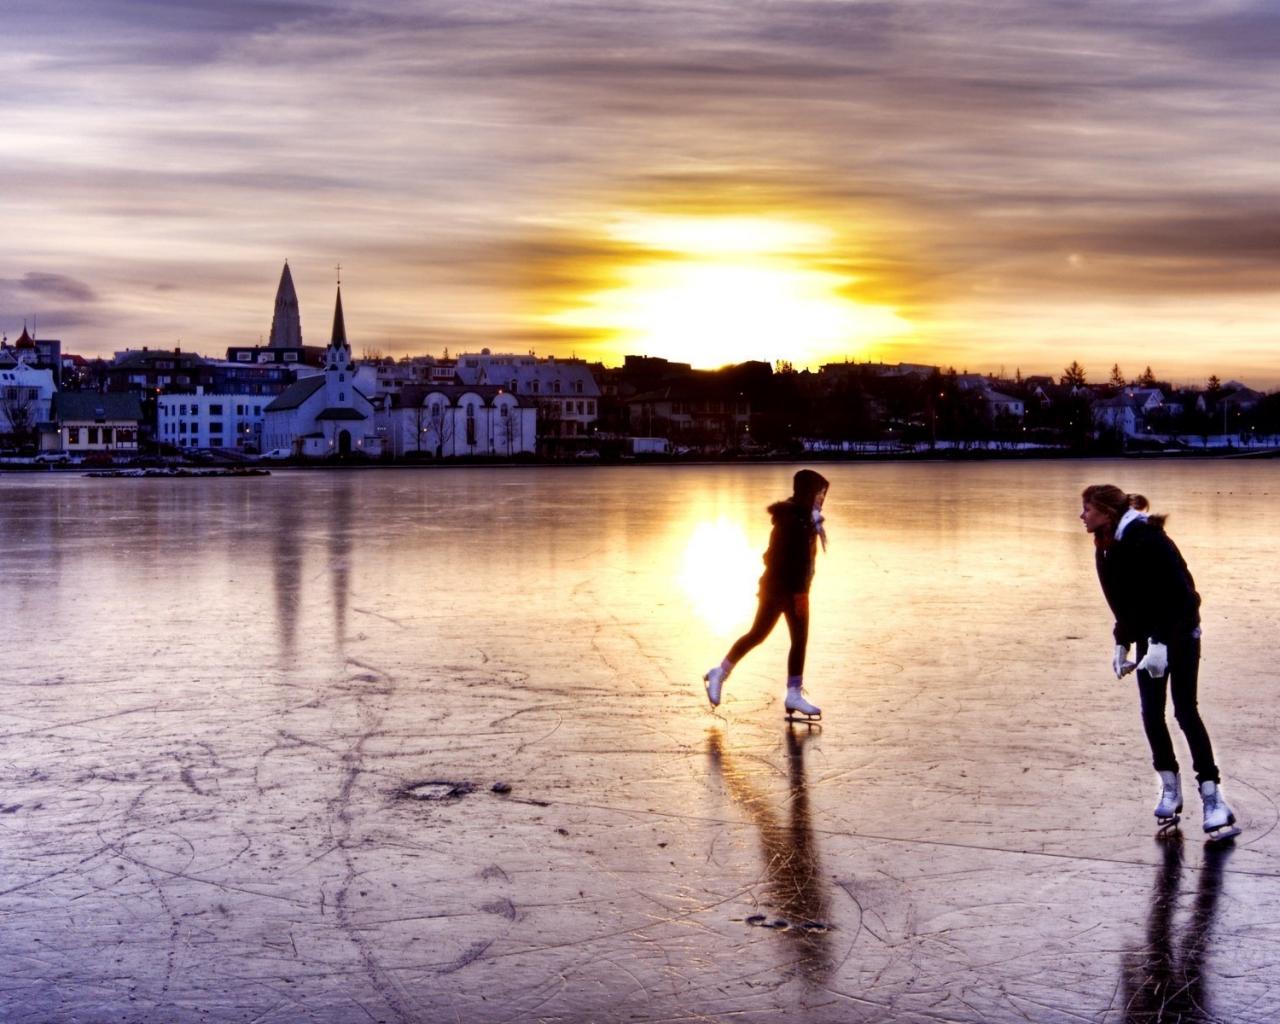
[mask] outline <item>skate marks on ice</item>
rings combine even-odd
[[[529,621],[495,623],[489,598],[455,610],[428,588],[420,603],[389,561],[373,573],[360,544],[332,576],[307,572],[329,532],[299,536],[304,572],[280,589],[294,657],[279,639],[228,669],[235,652],[147,657],[123,671],[77,673],[69,657],[55,668],[66,687],[6,686],[5,751],[9,789],[1,800],[0,859],[0,1018],[20,1024],[73,1020],[348,1024],[358,1020],[601,1021],[1009,1022],[1116,1024],[1156,1001],[1139,971],[1126,982],[1125,957],[1145,949],[1163,852],[1152,842],[1146,790],[1133,763],[1133,722],[1098,702],[1081,713],[1079,692],[1028,696],[1021,672],[976,684],[946,664],[924,685],[897,686],[889,665],[860,658],[860,679],[819,694],[832,722],[792,753],[768,682],[741,676],[722,735],[720,769],[711,762],[704,695],[677,668],[689,660],[690,638],[651,622],[654,592],[611,607],[604,590],[558,576],[548,558],[516,583],[538,589]],[[1198,960],[1187,937],[1202,879],[1202,844],[1189,833],[1168,936],[1184,977],[1199,971],[1198,1002],[1232,1024],[1280,1017],[1274,958],[1280,913],[1264,799],[1230,778],[1249,822],[1244,844],[1223,867]],[[1265,721],[1230,764],[1271,779]],[[424,782],[446,799],[405,799],[399,793]],[[438,561],[423,557],[421,579],[431,586]],[[1096,790],[1114,795],[1103,807],[1083,806]],[[341,624],[341,647],[331,650],[328,630]],[[788,928],[752,927],[754,914]]]

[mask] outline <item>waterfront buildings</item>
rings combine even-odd
[[[490,385],[430,385],[402,387],[398,392],[382,396],[377,416],[379,431],[386,440],[386,451],[394,457],[421,455],[439,458],[466,456],[511,456],[536,453],[538,444],[537,408],[526,399],[507,389]]]
[[[202,387],[192,394],[171,394],[159,396],[157,400],[156,441],[181,449],[235,449],[244,452],[261,452],[266,408],[273,398],[259,394],[235,393],[205,393]]]
[[[73,456],[96,453],[133,455],[139,451],[139,434],[143,415],[137,396],[121,393],[73,392],[62,391],[55,395],[52,404],[51,423],[42,428],[41,449],[45,451],[61,451]]]
[[[485,347],[480,353],[459,355],[455,370],[455,381],[462,385],[500,388],[519,397],[524,404],[531,405],[537,410],[538,432],[545,446],[587,437],[594,432],[599,416],[600,388],[587,363],[577,359],[537,358],[533,355],[495,354]]]

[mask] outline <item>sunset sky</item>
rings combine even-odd
[[[752,357],[811,366],[847,358],[935,363],[964,370],[1059,374],[1073,358],[1101,381],[1115,362],[1131,378],[1148,366],[1175,383],[1202,383],[1209,374],[1280,388],[1280,8],[1264,3],[762,0],[269,2],[239,0],[5,0],[0,11],[0,328],[13,340],[25,322],[84,355],[146,345],[216,353],[266,336],[283,261],[290,261],[308,344],[327,341],[339,262],[348,332],[357,355],[526,350],[619,363],[626,352],[660,355],[707,367]]]

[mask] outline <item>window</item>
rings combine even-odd
[[[243,351],[243,352],[236,352],[236,360],[239,362],[245,362],[247,363],[252,361],[252,352]]]
[[[340,392],[338,396],[338,402],[345,402],[345,392]]]
[[[508,416],[508,407],[505,403],[500,406],[500,414],[503,419],[506,419]]]
[[[70,427],[68,430],[68,444],[73,444],[77,445],[81,443],[81,427]]]
[[[561,383],[558,379],[553,382],[553,392],[558,395],[561,391]]]
[[[585,409],[583,400],[576,403],[576,410],[579,415],[585,414]]]
[[[99,443],[99,428],[95,427],[88,427],[88,444],[95,444]]]
[[[583,383],[580,379],[575,382],[575,392],[579,394],[583,394]]]
[[[476,443],[476,434],[475,411],[474,405],[468,403],[466,411],[466,442],[468,446],[474,446]]]
[[[588,400],[586,404],[587,406],[587,415],[595,415],[595,404],[594,400]]]
[[[539,393],[539,382],[535,380],[536,381],[531,382],[531,391],[534,395]]]
[[[298,352],[284,352],[283,357],[285,362],[294,362],[298,361]]]
[[[241,403],[236,404],[236,415],[244,415],[245,406]]]
[[[339,373],[339,382],[345,382],[345,374],[343,373]]]
[[[210,415],[222,415],[224,411],[221,403],[216,404],[211,404],[208,409]]]

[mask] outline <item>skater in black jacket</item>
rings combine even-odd
[[[1197,707],[1197,693],[1201,640],[1198,593],[1185,561],[1164,528],[1165,516],[1149,515],[1147,498],[1109,485],[1094,485],[1083,490],[1081,520],[1094,539],[1096,568],[1103,591],[1115,617],[1113,670],[1118,679],[1136,669],[1144,728],[1161,782],[1161,795],[1155,814],[1162,831],[1177,824],[1182,807],[1179,769],[1165,715],[1166,691],[1172,694],[1175,717],[1189,744],[1204,809],[1204,830],[1211,839],[1223,839],[1239,833],[1233,812],[1223,797],[1210,739]],[[1129,660],[1128,651],[1136,643],[1136,661]]]
[[[815,568],[817,547],[820,541],[825,551],[826,538],[821,511],[829,485],[827,480],[815,471],[803,469],[794,474],[792,496],[767,508],[774,522],[768,548],[763,557],[766,569],[760,580],[758,609],[752,627],[735,642],[723,661],[705,674],[704,681],[708,698],[713,708],[719,704],[722,688],[733,668],[745,654],[758,645],[769,635],[780,617],[786,618],[791,640],[785,706],[788,715],[801,715],[814,720],[820,718],[821,710],[806,700],[802,688],[809,622],[809,591]]]

